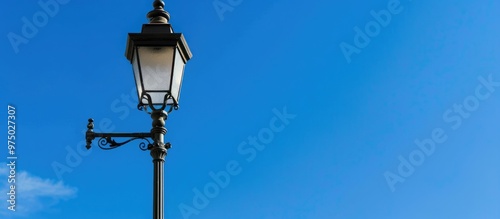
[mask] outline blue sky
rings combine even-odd
[[[174,30],[183,33],[194,55],[186,67],[179,109],[168,117],[166,141],[173,143],[165,165],[165,218],[237,218],[241,219],[362,218],[461,218],[499,218],[500,186],[500,119],[496,110],[500,107],[499,3],[491,0],[434,2],[401,0],[353,1],[284,1],[213,0],[209,1],[165,1]],[[7,211],[8,174],[7,145],[0,149],[0,214],[2,218],[73,218],[151,218],[152,164],[148,152],[140,151],[135,142],[113,151],[103,151],[96,147],[89,151],[83,150],[87,118],[95,118],[97,130],[113,132],[148,132],[151,124],[148,114],[137,110],[132,69],[124,55],[127,33],[139,32],[151,5],[149,1],[100,1],[52,0],[6,2],[0,12],[4,16],[0,44],[3,71],[0,92],[5,125],[8,103],[16,107],[17,183],[17,212]],[[3,138],[7,138],[7,125],[0,126]],[[33,23],[35,30],[28,28],[26,22]],[[43,5],[50,3],[48,12]]]

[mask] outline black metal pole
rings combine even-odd
[[[156,110],[152,112],[151,117],[153,119],[151,133],[154,142],[150,153],[153,159],[154,168],[153,187],[153,219],[164,219],[164,166],[165,158],[167,154],[167,150],[171,144],[164,144],[164,137],[167,131],[165,127],[165,121],[167,118],[167,113],[162,110]]]
[[[164,166],[165,158],[167,154],[167,150],[170,146],[170,144],[164,144],[164,136],[167,131],[164,126],[167,118],[167,113],[162,110],[154,110],[151,115],[153,122],[153,127],[151,131],[152,137],[154,142],[150,153],[153,159],[154,168],[153,189],[153,219],[164,219]],[[160,0],[154,0],[153,5],[154,9],[147,14],[147,16],[151,23],[168,23],[170,16],[164,9],[165,3]]]

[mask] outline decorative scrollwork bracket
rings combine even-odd
[[[151,141],[151,133],[95,133],[93,129],[94,129],[94,120],[89,118],[87,127],[88,129],[86,133],[86,148],[90,150],[92,142],[96,138],[100,138],[98,141],[98,146],[104,150],[108,150],[115,149],[135,140],[143,140],[139,144],[139,148],[144,151],[151,149],[153,145]],[[127,138],[129,139],[122,142],[118,142],[113,139],[115,138]]]

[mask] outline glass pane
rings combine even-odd
[[[138,68],[138,61],[137,63],[138,58],[137,51],[134,51],[133,59],[132,62],[134,77],[136,84],[137,91],[138,95],[138,101],[140,101],[140,98],[142,94],[142,87],[139,69]]]
[[[185,63],[183,59],[180,54],[179,50],[177,49],[176,48],[175,59],[175,63],[173,76],[171,92],[172,92],[172,96],[178,101],[179,101],[181,85],[182,81]]]
[[[138,51],[140,59],[140,66],[142,75],[144,90],[149,91],[167,91],[170,87],[173,57],[173,53],[174,49],[171,47],[139,47]]]

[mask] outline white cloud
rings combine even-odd
[[[7,209],[8,205],[8,194],[10,185],[7,181],[9,173],[8,166],[4,163],[0,163],[0,204],[0,215],[19,216],[26,216],[44,210],[49,210],[62,200],[67,200],[76,196],[77,189],[66,185],[62,182],[49,179],[44,179],[40,177],[32,175],[25,171],[20,171],[16,172],[16,212],[13,212]]]

